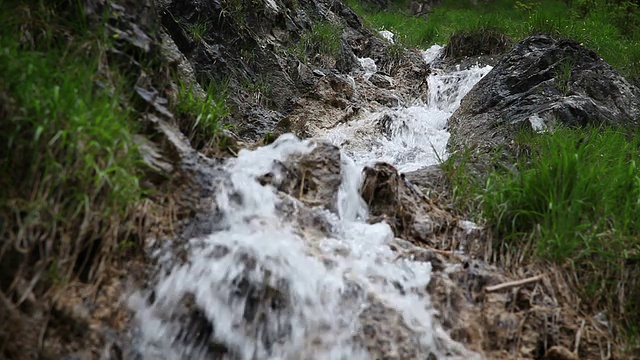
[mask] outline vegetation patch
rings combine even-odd
[[[135,126],[128,112],[119,102],[122,82],[117,73],[99,72],[103,55],[102,40],[87,34],[87,25],[81,15],[73,14],[77,22],[62,26],[65,19],[59,17],[55,7],[30,8],[26,5],[20,5],[10,10],[3,9],[3,22],[0,43],[0,92],[5,100],[5,119],[0,126],[0,168],[3,175],[0,179],[0,212],[2,240],[0,251],[3,278],[0,284],[0,289],[9,295],[16,290],[16,279],[40,278],[40,283],[52,283],[47,274],[61,274],[57,278],[65,281],[75,274],[86,281],[92,278],[93,257],[105,255],[115,248],[129,230],[123,223],[132,213],[142,192],[138,182],[137,172],[139,159],[132,136]]]
[[[451,36],[444,50],[446,56],[450,58],[456,58],[477,56],[484,55],[493,55],[500,54],[506,51],[511,44],[511,39],[500,31],[493,28],[486,28],[482,27],[480,28],[456,33]]]
[[[626,76],[637,78],[640,74],[640,10],[636,2],[626,1],[585,0],[565,1],[560,0],[518,1],[500,0],[481,2],[475,5],[470,0],[454,0],[442,2],[426,18],[406,16],[409,1],[394,2],[384,12],[375,7],[368,6],[356,0],[349,0],[348,4],[373,27],[380,30],[385,29],[394,32],[399,40],[406,45],[426,48],[432,45],[449,43],[452,36],[489,28],[516,41],[535,33],[546,33],[557,38],[571,38],[594,50]]]
[[[321,66],[331,66],[340,55],[342,48],[342,36],[343,26],[333,24],[327,21],[313,23],[312,28],[302,34],[301,39],[291,47],[292,53],[298,57],[302,62],[317,64]]]
[[[514,167],[502,166],[506,162],[496,158],[488,162],[485,175],[474,175],[470,161],[472,150],[456,155],[445,162],[444,167],[449,177],[456,200],[467,208],[479,210],[494,234],[494,250],[503,257],[530,262],[540,258],[562,265],[575,276],[575,289],[581,294],[586,311],[607,308],[610,315],[633,331],[640,321],[640,308],[637,301],[640,294],[640,135],[616,128],[595,127],[588,129],[561,128],[552,133],[538,134],[524,130],[517,138],[519,154]]]
[[[149,82],[163,89],[172,80],[165,75],[171,73],[164,66],[155,43],[147,53],[132,45],[117,27],[130,25],[116,7],[107,7],[104,16],[92,13],[100,8],[84,9],[81,2],[31,2],[0,2],[0,174],[0,323],[7,325],[0,328],[0,358],[21,358],[30,352],[47,351],[37,348],[41,329],[52,330],[54,321],[75,327],[75,321],[56,318],[60,310],[48,308],[65,298],[69,289],[87,286],[86,296],[95,297],[114,260],[138,246],[144,222],[139,206],[148,193],[140,184],[146,169],[134,139],[138,132],[150,131],[139,122],[148,104],[137,107],[135,87],[144,71]],[[186,85],[180,85],[176,101],[167,105],[176,115],[178,124],[197,147],[218,146],[211,142],[222,128],[220,122],[228,113],[226,84],[212,84],[201,97]],[[207,29],[193,29],[203,36]],[[85,341],[70,337],[63,341]],[[58,328],[55,336],[65,333]]]

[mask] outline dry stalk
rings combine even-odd
[[[582,334],[586,321],[583,319],[580,327],[576,334],[575,346],[573,352],[577,357]]]
[[[485,287],[485,292],[488,293],[494,292],[509,288],[525,285],[536,282],[543,279],[544,275],[543,274],[535,276],[529,278],[513,281],[507,282],[492,286]]]

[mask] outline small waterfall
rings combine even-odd
[[[445,130],[448,119],[459,106],[462,99],[473,87],[477,82],[491,70],[491,66],[476,66],[469,69],[445,73],[437,69],[428,77],[429,99],[427,104],[421,103],[408,107],[397,109],[389,109],[383,112],[366,114],[357,120],[337,126],[323,135],[324,139],[338,146],[359,165],[365,165],[377,161],[383,161],[392,164],[401,172],[408,172],[439,163],[446,158],[446,146],[450,134]],[[436,59],[442,50],[441,46],[435,45],[423,53],[423,58],[429,63]]]
[[[374,160],[387,161],[405,171],[430,165],[445,157],[445,146],[449,135],[445,130],[446,122],[464,95],[490,68],[477,68],[448,74],[433,74],[428,80],[433,93],[429,103],[367,116],[329,131],[321,139],[341,147],[339,166],[341,179],[333,207],[311,206],[277,190],[276,185],[288,177],[284,164],[290,158],[322,150],[317,140],[300,140],[291,134],[283,135],[270,145],[251,150],[242,150],[236,158],[229,159],[222,170],[229,176],[220,180],[214,206],[221,215],[222,230],[201,238],[190,239],[185,245],[186,259],[168,268],[149,291],[136,293],[129,301],[135,312],[137,349],[143,359],[345,359],[369,359],[371,346],[386,346],[401,358],[413,354],[414,358],[461,359],[480,358],[452,341],[434,318],[435,312],[426,289],[430,280],[431,264],[397,258],[389,246],[395,235],[385,223],[367,224],[368,209],[358,193],[362,166]],[[403,349],[391,339],[395,336],[406,341]],[[270,174],[271,184],[264,181],[264,174]]]

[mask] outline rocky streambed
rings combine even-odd
[[[477,66],[455,71],[438,69],[437,61],[443,49],[436,47],[424,52],[422,66],[428,69],[426,101],[417,96],[411,101],[384,105],[375,104],[346,120],[326,123],[332,116],[315,116],[320,109],[310,105],[306,119],[285,120],[307,140],[285,133],[270,144],[240,150],[238,156],[214,166],[217,175],[212,178],[208,217],[215,219],[215,227],[204,233],[166,243],[154,251],[161,265],[148,290],[137,292],[129,301],[135,314],[137,346],[132,351],[148,359],[220,358],[391,359],[498,359],[525,358],[564,359],[595,358],[616,352],[611,330],[601,318],[585,316],[576,309],[565,275],[551,265],[534,264],[510,270],[491,265],[491,248],[485,229],[461,217],[446,203],[440,202],[438,191],[428,181],[444,181],[436,166],[447,156],[448,120],[467,99],[467,92],[482,91],[473,86],[492,74],[492,66]],[[349,96],[355,99],[372,89],[371,59],[361,59],[364,68],[346,75],[327,75],[329,84],[345,83],[322,96]],[[388,93],[399,98],[411,94],[400,88]],[[387,76],[385,85],[397,81]]]
[[[236,106],[231,118],[236,134],[226,133],[225,156],[197,148],[180,132],[180,120],[163,105],[175,89],[157,90],[150,79],[142,75],[137,90],[148,109],[141,117],[150,135],[139,142],[152,171],[148,181],[165,194],[145,209],[143,251],[136,262],[122,265],[136,276],[121,275],[100,300],[102,312],[90,310],[92,336],[101,337],[99,351],[75,352],[67,358],[194,359],[597,359],[617,357],[619,340],[605,313],[584,313],[569,285],[573,279],[551,264],[521,264],[516,268],[495,260],[488,230],[468,220],[446,199],[447,182],[438,164],[466,144],[489,150],[509,142],[516,126],[551,129],[556,122],[583,123],[602,115],[618,124],[633,124],[638,115],[639,91],[582,45],[541,36],[525,39],[506,55],[459,67],[438,45],[424,51],[406,50],[395,56],[396,43],[364,27],[358,17],[340,2],[317,0],[250,2],[231,9],[229,1],[171,1],[134,4],[122,0],[113,10],[145,8],[134,16],[120,16],[120,38],[134,45],[154,44],[184,81],[201,84],[230,75],[231,100]],[[320,22],[328,22],[340,28],[338,51],[328,55],[305,47],[306,58],[293,56],[289,50]],[[568,58],[577,69],[559,83],[556,71]],[[183,26],[207,19],[208,29],[197,38]],[[245,82],[263,79],[270,87],[252,87]],[[80,307],[69,297],[68,310]]]

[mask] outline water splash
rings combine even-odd
[[[422,52],[423,57],[424,61],[428,64],[430,64],[435,60],[439,58],[442,55],[443,47],[437,44],[432,46],[426,50]]]
[[[365,71],[364,78],[368,80],[371,76],[377,72],[377,65],[376,65],[374,60],[370,58],[358,58],[359,61],[361,66]]]

